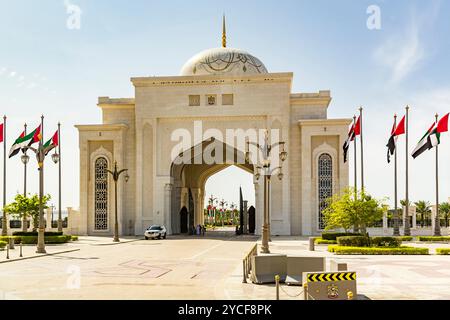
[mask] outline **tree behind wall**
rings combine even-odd
[[[10,215],[20,218],[26,218],[31,217],[33,224],[33,231],[37,230],[39,223],[39,197],[37,194],[25,196],[22,194],[17,194],[14,199],[16,200],[5,207],[5,212]],[[48,208],[47,202],[51,199],[50,195],[45,195],[42,200],[44,209]]]
[[[347,188],[342,195],[335,195],[328,200],[328,207],[323,212],[326,224],[325,230],[340,228],[343,228],[347,233],[352,227],[356,232],[367,233],[367,227],[382,219],[384,213],[388,208],[382,204],[382,202],[375,199],[365,192],[358,191],[355,198],[355,192],[353,188]]]

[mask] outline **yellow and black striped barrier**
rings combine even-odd
[[[307,272],[303,273],[303,278],[305,297],[306,300],[353,300],[357,295],[357,285],[356,281],[357,279],[356,272],[348,271],[343,271],[341,272]]]
[[[334,273],[312,273],[308,274],[307,278],[307,282],[317,282],[344,281],[349,281],[356,280],[356,272],[338,272]]]

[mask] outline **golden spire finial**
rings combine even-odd
[[[222,47],[225,48],[226,48],[226,26],[225,13],[223,16],[223,24],[222,29],[223,27],[222,34]]]

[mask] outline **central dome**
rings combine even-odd
[[[183,67],[181,71],[181,76],[208,75],[214,74],[221,75],[244,75],[265,74],[269,72],[261,61],[257,58],[245,51],[238,49],[222,47],[223,48],[216,48],[203,51],[191,58]]]

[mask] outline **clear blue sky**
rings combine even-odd
[[[329,111],[329,117],[351,117],[359,105],[365,106],[366,172],[366,186],[377,198],[392,195],[392,168],[386,164],[386,144],[394,112],[401,113],[406,103],[411,105],[411,149],[431,123],[436,112],[443,114],[450,111],[450,36],[450,1],[393,0],[389,1],[325,1],[152,1],[84,0],[11,1],[0,0],[0,107],[9,116],[8,149],[26,120],[34,128],[43,112],[46,116],[46,139],[55,130],[57,121],[63,122],[63,200],[65,206],[78,206],[78,139],[74,124],[100,123],[101,116],[96,104],[98,96],[133,97],[133,88],[129,80],[130,76],[177,75],[184,62],[200,50],[220,46],[221,16],[226,12],[229,46],[245,49],[261,59],[271,72],[293,71],[295,78],[293,92],[314,92],[330,88],[333,98]],[[434,200],[434,171],[433,152],[411,162],[411,200]],[[442,137],[441,154],[441,199],[450,197],[450,134]],[[18,191],[22,190],[22,180],[20,158],[8,160],[8,201]],[[81,28],[76,30],[67,29],[66,3],[78,5],[81,9]],[[381,8],[381,30],[369,30],[366,25],[368,6],[374,4]],[[57,195],[56,168],[48,159],[46,175],[48,192]],[[37,169],[30,172],[29,191],[37,191]],[[403,181],[404,173],[401,165],[398,178]],[[403,182],[398,192],[403,195]],[[400,159],[405,158],[402,150]]]

